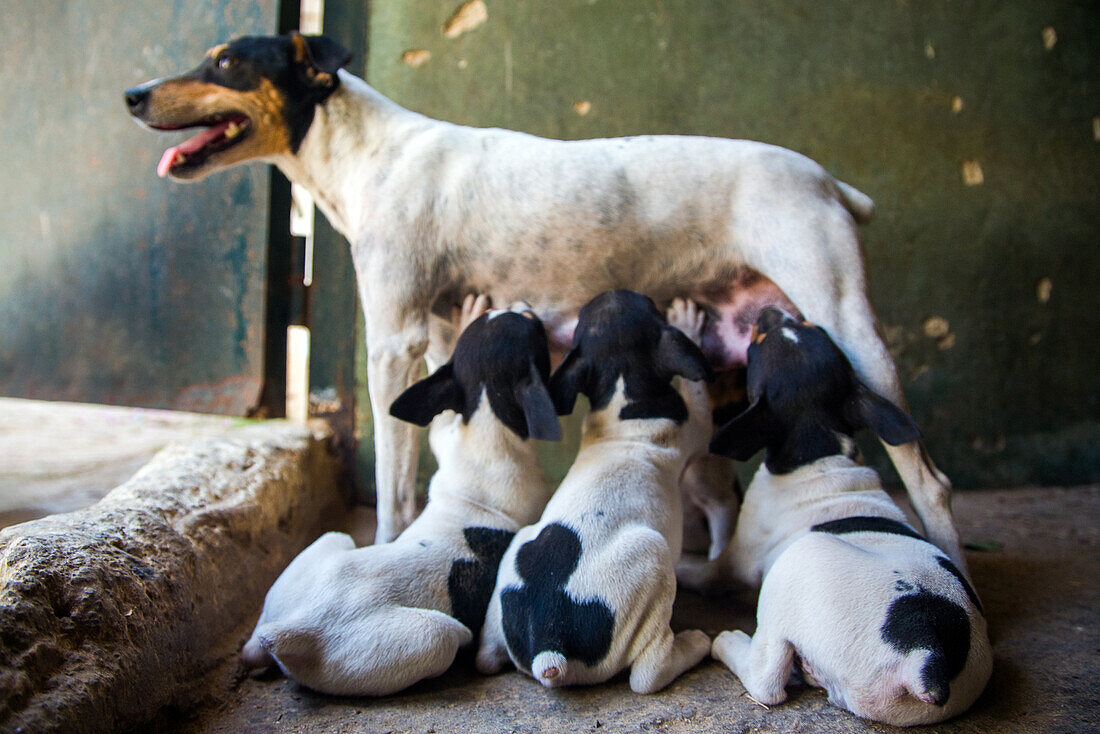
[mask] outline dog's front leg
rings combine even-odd
[[[376,543],[390,542],[416,517],[415,476],[419,446],[416,426],[399,421],[389,415],[389,409],[394,400],[419,377],[421,360],[428,347],[427,312],[405,315],[401,318],[388,317],[385,310],[368,308],[367,339],[368,358],[367,375],[373,418],[377,515]]]

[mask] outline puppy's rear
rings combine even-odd
[[[855,463],[854,431],[867,426],[889,445],[916,440],[920,432],[904,412],[863,385],[842,353],[824,330],[769,308],[759,317],[749,352],[748,385],[751,406],[716,433],[710,450],[742,461],[765,449],[766,459],[746,493],[734,540],[708,571],[723,567],[747,582],[763,576],[756,633],[724,632],[715,640],[712,653],[735,672],[751,695],[767,705],[782,702],[794,660],[799,660],[806,680],[827,690],[831,701],[864,717],[897,725],[929,724],[954,716],[972,705],[990,675],[991,655],[981,603],[967,579],[941,550],[921,538],[882,489],[876,473]]]

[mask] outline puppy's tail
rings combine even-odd
[[[870,222],[874,211],[874,203],[870,197],[853,187],[841,181],[837,180],[840,201],[846,207],[857,223],[862,225]]]
[[[942,653],[937,650],[929,653],[918,670],[911,666],[907,676],[906,689],[917,699],[925,703],[940,707],[945,705],[950,695],[950,682],[945,659]]]
[[[533,677],[547,687],[555,687],[565,684],[568,663],[566,659],[561,653],[554,651],[543,651],[533,658],[531,669]]]

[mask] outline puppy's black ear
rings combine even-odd
[[[678,328],[666,324],[662,329],[661,336],[656,356],[656,366],[663,376],[670,380],[673,375],[679,375],[691,381],[705,380],[710,381],[715,377],[700,348]]]
[[[352,57],[352,53],[340,44],[324,36],[307,36],[291,31],[290,38],[294,61],[303,69],[309,82],[325,86],[335,86],[337,71],[348,64]]]
[[[887,444],[895,446],[921,439],[921,432],[911,417],[890,401],[871,390],[861,382],[857,382],[857,386],[848,404],[849,419],[856,427],[868,427]]]
[[[586,360],[580,355],[580,348],[576,347],[569,352],[552,376],[549,385],[549,393],[556,411],[558,415],[566,415],[572,412],[576,401],[578,392],[583,392],[588,381],[589,366]]]
[[[427,426],[436,415],[446,410],[452,410],[459,412],[464,408],[463,392],[455,379],[453,364],[448,362],[431,375],[409,387],[390,406],[390,416],[421,426]]]
[[[759,451],[766,448],[771,419],[770,414],[762,398],[758,398],[743,412],[716,431],[709,445],[709,452],[740,461],[746,461]]]
[[[516,395],[524,414],[528,434],[531,438],[555,441],[561,439],[561,431],[556,409],[546,385],[536,366],[532,363],[530,369],[530,378],[517,385]]]

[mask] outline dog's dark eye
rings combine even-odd
[[[229,69],[236,64],[236,59],[228,55],[222,55],[217,60],[217,65],[219,69],[225,70]]]

